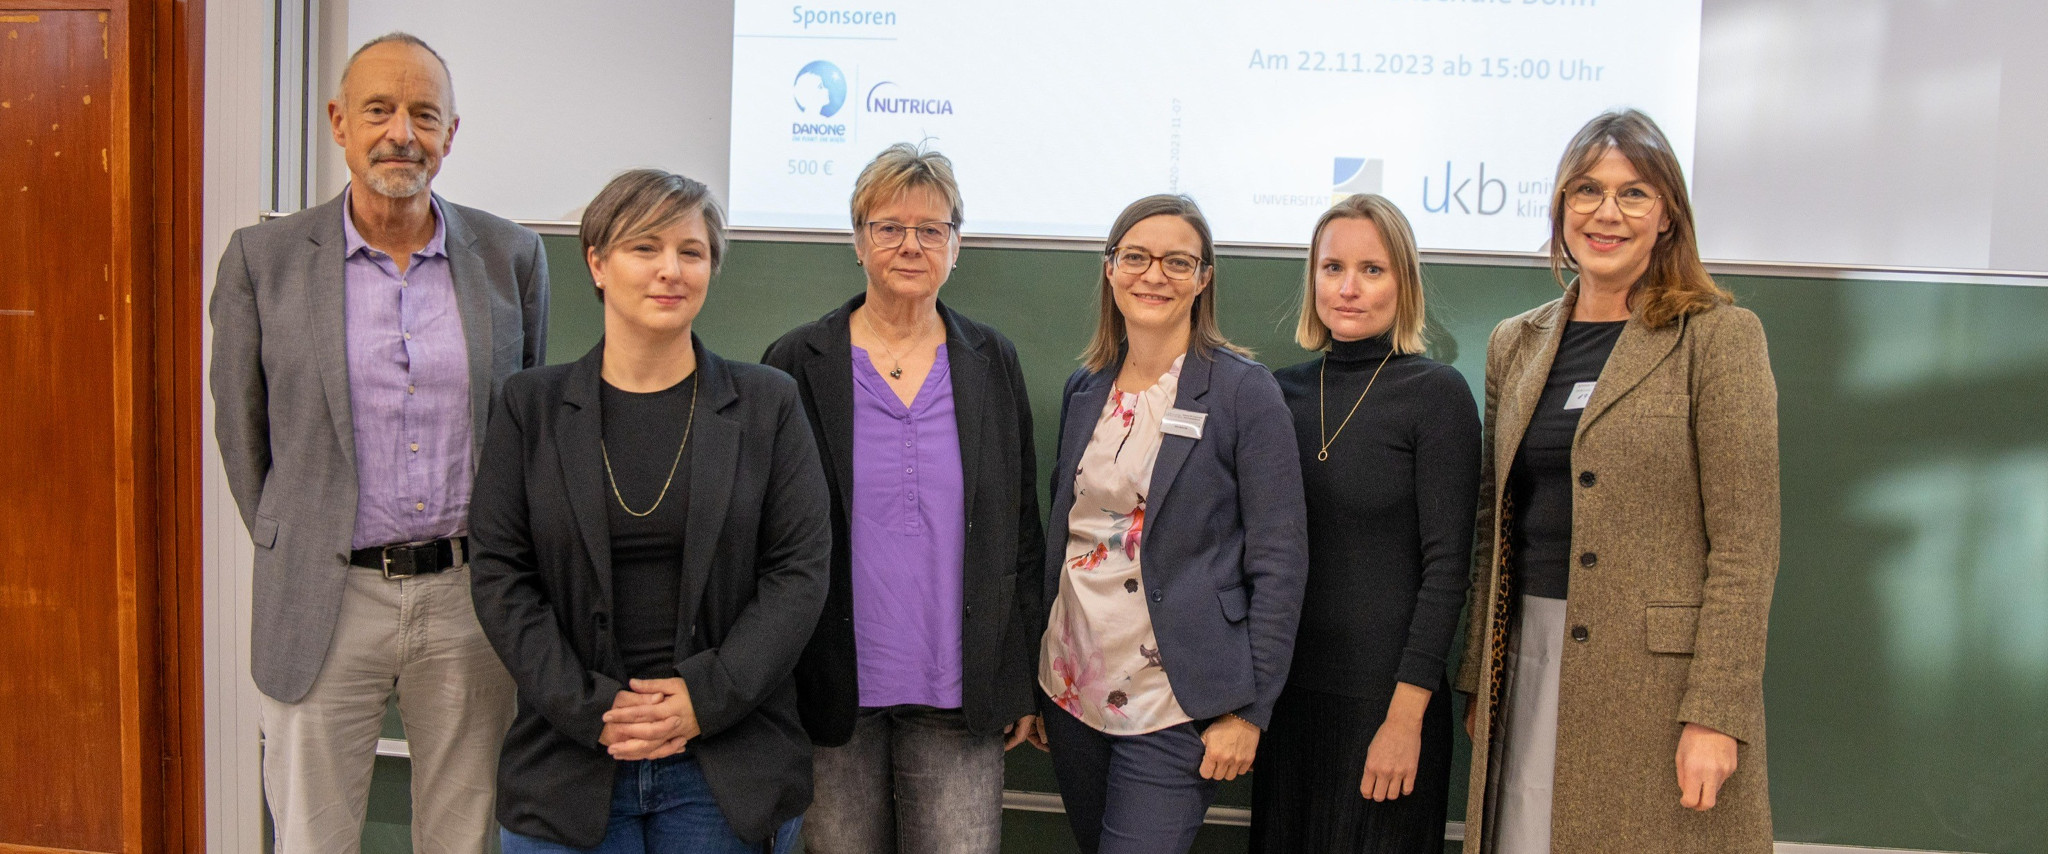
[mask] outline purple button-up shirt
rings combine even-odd
[[[345,307],[348,374],[359,492],[352,549],[465,535],[472,481],[471,458],[472,440],[467,349],[445,246],[446,224],[437,200],[434,204],[435,233],[402,274],[390,256],[369,246],[354,225],[346,192],[343,204]]]
[[[852,597],[861,707],[919,704],[948,709],[961,707],[965,511],[961,455],[945,345],[939,346],[933,368],[910,407],[905,407],[861,348],[853,348],[853,473],[850,537]]]

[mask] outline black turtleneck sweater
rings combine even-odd
[[[1467,591],[1480,464],[1480,425],[1472,391],[1457,369],[1416,354],[1391,355],[1387,336],[1336,344],[1321,358],[1275,372],[1295,421],[1307,499],[1310,566],[1289,684],[1327,693],[1386,702],[1397,680],[1441,692],[1445,685],[1446,663]],[[1348,425],[1338,430],[1377,368],[1380,372]],[[1331,439],[1326,460],[1317,460],[1325,436],[1318,411]]]

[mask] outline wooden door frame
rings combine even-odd
[[[115,108],[107,162],[112,188],[114,258],[108,275],[118,300],[115,313],[115,488],[120,491],[115,522],[121,665],[121,804],[121,842],[123,852],[181,852],[206,850],[201,576],[202,572],[202,151],[204,116],[204,0],[0,0],[0,12],[99,11],[106,13]],[[25,850],[1,841],[0,850]]]

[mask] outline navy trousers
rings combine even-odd
[[[1178,854],[1188,851],[1218,790],[1219,782],[1200,778],[1200,767],[1206,751],[1197,723],[1186,723],[1143,735],[1109,735],[1094,729],[1051,702],[1041,703],[1056,776],[1069,821],[1081,850],[1087,854]]]

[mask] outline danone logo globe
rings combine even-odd
[[[847,93],[847,83],[841,70],[833,63],[821,59],[807,64],[800,69],[793,82],[795,104],[801,113],[828,118],[834,116],[845,104]]]

